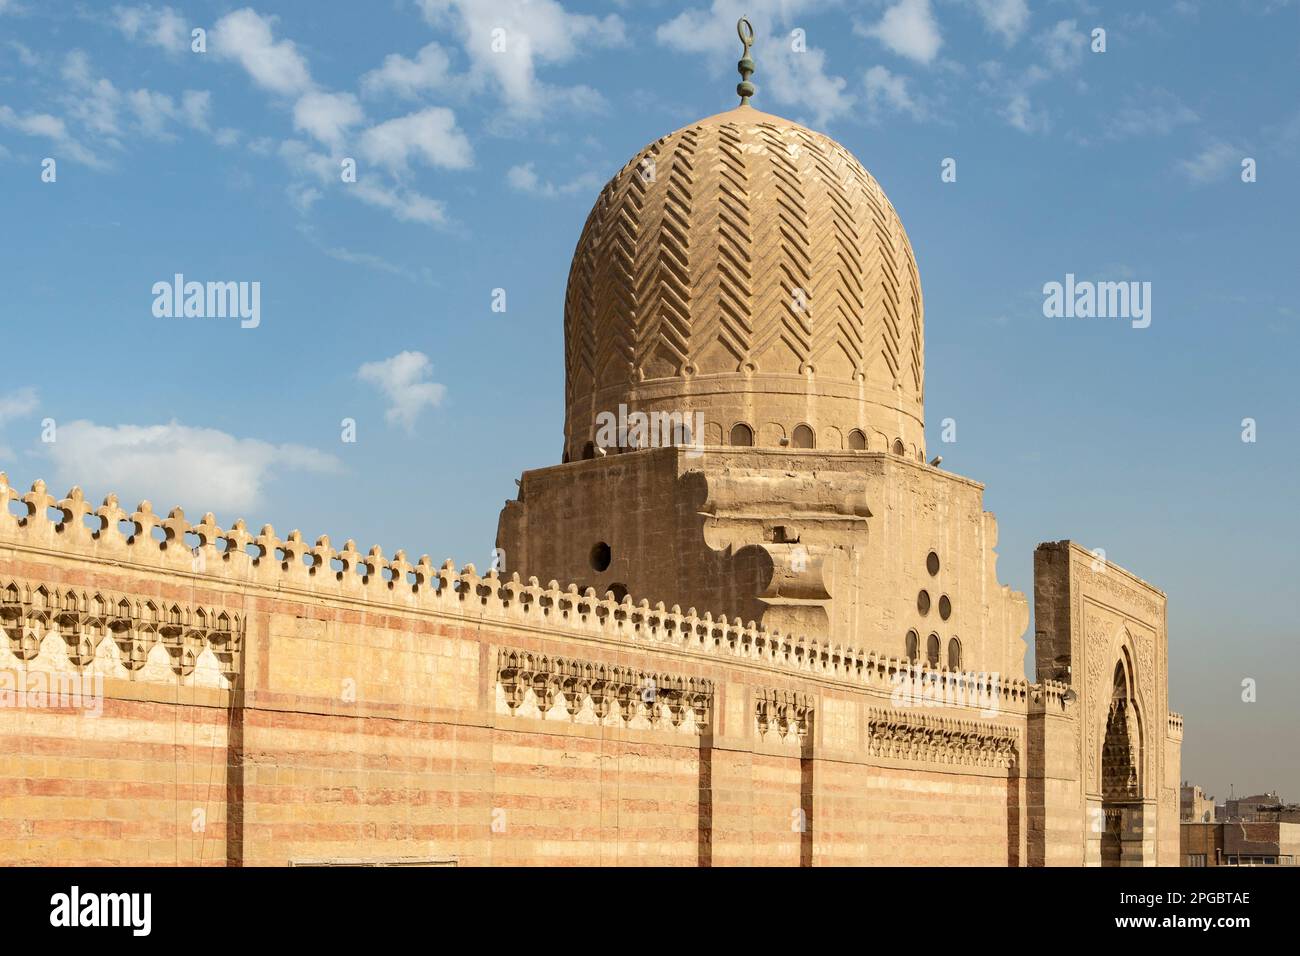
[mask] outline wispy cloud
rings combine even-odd
[[[363,95],[374,96],[390,93],[401,98],[412,99],[435,89],[444,88],[451,75],[451,60],[446,50],[438,42],[432,42],[421,48],[414,61],[396,53],[390,54],[386,57],[380,67],[363,75],[360,84]]]
[[[189,509],[239,511],[257,506],[262,501],[266,485],[274,475],[284,472],[329,473],[337,471],[340,463],[331,455],[295,444],[275,444],[255,439],[241,438],[216,429],[189,427],[174,421],[164,424],[103,426],[83,419],[60,425],[56,441],[43,446],[52,462],[54,483],[67,486],[95,484],[120,494],[124,499],[148,498],[164,509],[178,504]]]
[[[604,101],[598,92],[587,86],[556,87],[541,80],[538,75],[539,64],[563,64],[595,49],[625,44],[624,22],[614,13],[603,17],[568,12],[557,0],[419,0],[426,22],[438,29],[451,29],[459,36],[470,63],[471,81],[491,84],[498,91],[506,111],[516,118],[538,117],[558,107],[596,107]]]
[[[748,15],[763,53],[754,80],[759,90],[760,104],[771,103],[810,111],[815,125],[824,125],[849,113],[856,102],[846,79],[830,73],[824,51],[805,41],[802,50],[796,50],[788,31],[799,16],[819,5],[811,0],[755,0],[743,5],[733,0],[715,0],[709,8],[684,11],[658,27],[656,33],[659,43],[672,49],[705,57],[716,76],[735,69],[736,21],[742,13]]]
[[[506,179],[511,188],[519,192],[542,198],[555,198],[576,194],[586,196],[593,192],[601,186],[603,181],[601,174],[590,172],[584,173],[566,182],[558,184],[539,177],[532,162],[510,167],[507,173]]]
[[[384,418],[391,424],[397,424],[411,432],[421,412],[426,408],[435,408],[441,404],[446,392],[445,386],[432,381],[432,365],[427,355],[418,351],[403,351],[387,359],[363,364],[356,372],[360,380],[376,387],[384,394],[390,404]]]
[[[1243,151],[1230,143],[1220,140],[1216,140],[1192,157],[1178,162],[1178,168],[1193,184],[1202,185],[1224,178],[1231,171],[1238,167],[1244,155]]]
[[[473,165],[473,150],[467,137],[457,128],[455,115],[449,108],[432,107],[427,109],[383,122],[364,131],[359,140],[360,153],[370,162],[395,172],[405,171],[411,161],[451,169],[466,169]]]
[[[987,30],[999,36],[1009,45],[1014,44],[1024,33],[1028,27],[1030,12],[1026,0],[973,0],[974,5]]]
[[[907,78],[892,73],[885,67],[877,65],[869,69],[864,76],[864,84],[868,109],[874,118],[888,112],[905,114],[918,121],[926,119],[929,111],[909,93]]]
[[[0,395],[0,425],[29,414],[40,405],[36,388],[28,386]]]
[[[871,25],[857,25],[855,31],[878,40],[893,53],[922,64],[929,64],[934,60],[943,42],[929,0],[900,0],[886,9],[879,21]]]

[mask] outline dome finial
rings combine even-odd
[[[755,65],[749,54],[750,49],[754,41],[754,31],[752,25],[746,16],[738,19],[737,28],[738,35],[743,45],[743,56],[736,66],[743,80],[735,87],[740,97],[740,105],[747,105],[748,101],[755,93],[755,87],[749,78],[754,73]]]

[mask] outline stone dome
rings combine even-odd
[[[604,186],[584,226],[572,262],[565,303],[566,387],[565,460],[591,457],[600,413],[620,410],[702,415],[706,443],[894,451],[923,457],[923,305],[916,261],[901,221],[879,184],[844,147],[821,133],[744,105],[683,127],[643,148]]]

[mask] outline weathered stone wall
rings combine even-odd
[[[343,547],[217,527],[210,516],[195,525],[177,511],[161,520],[144,506],[127,516],[115,503],[91,510],[76,492],[57,502],[39,484],[20,498],[0,479],[0,504],[19,502],[25,518],[0,507],[0,672],[25,685],[44,674],[102,681],[102,706],[0,706],[0,860],[19,863],[302,864],[356,861],[395,864],[1025,864],[1046,855],[1035,847],[1032,720],[1056,699],[1065,723],[1072,719],[1058,688],[1003,681],[974,709],[897,699],[899,661],[836,643],[799,640],[747,626],[489,576]],[[957,675],[943,674],[935,694],[953,691]]]
[[[1079,718],[1068,726],[1055,726],[1049,715],[1043,726],[1045,832],[1072,833],[1077,820],[1083,820],[1083,863],[1092,865],[1101,861],[1102,818],[1108,801],[1103,796],[1102,752],[1116,666],[1122,662],[1132,679],[1130,697],[1135,713],[1138,783],[1134,814],[1125,814],[1124,837],[1126,862],[1178,866],[1179,784],[1182,720],[1168,709],[1166,595],[1098,554],[1067,541],[1040,545],[1035,554],[1035,615],[1037,672],[1067,679],[1078,696]],[[1062,846],[1061,842],[1049,840],[1047,846]],[[1076,756],[1066,760],[1071,747]]]
[[[950,641],[957,640],[963,668],[1023,678],[1028,607],[1024,596],[997,581],[997,520],[983,509],[983,486],[961,476],[892,454],[846,451],[711,447],[702,453],[682,448],[656,448],[524,472],[518,497],[502,511],[497,538],[507,570],[593,586],[598,596],[621,587],[649,599],[726,613],[777,629],[855,645],[882,656],[904,657],[908,630],[917,632],[923,656],[929,635],[938,637],[945,664]],[[591,560],[596,545],[608,546],[608,567],[595,567]],[[932,552],[939,566],[932,572],[926,564]]]

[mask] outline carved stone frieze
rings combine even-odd
[[[498,699],[497,713],[579,723],[610,725],[701,734],[710,726],[714,697],[713,681],[506,648],[496,649],[496,679]]]
[[[204,652],[210,650],[225,681],[234,683],[239,673],[245,626],[243,615],[228,610],[152,598],[133,597],[116,592],[70,588],[11,580],[0,591],[0,620],[11,654],[26,663],[36,660],[47,637],[55,634],[65,642],[67,659],[74,668],[86,668],[112,655],[129,676],[143,673],[155,646],[164,649],[171,672],[182,678],[193,674]]]
[[[1019,731],[1009,726],[872,708],[867,716],[867,736],[869,752],[875,756],[969,766],[1012,768],[1018,764],[1021,747]]]

